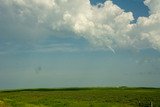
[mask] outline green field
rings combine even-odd
[[[0,107],[160,107],[160,89],[153,88],[67,88],[65,89],[33,89],[15,90],[1,91],[0,94]]]

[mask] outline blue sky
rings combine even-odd
[[[132,11],[134,15],[134,16],[136,19],[140,16],[148,16],[149,15],[148,10],[149,10],[147,6],[145,4],[144,6],[143,0],[112,0],[113,2],[114,3],[118,5],[120,7],[126,11]],[[91,3],[95,4],[95,5],[99,3],[103,3],[106,1],[104,0],[91,0]]]
[[[160,72],[160,46],[159,27],[159,21],[158,21],[146,26],[142,23],[151,21],[153,16],[158,17],[160,12],[155,9],[160,7],[152,3],[144,4],[142,0],[114,0],[111,2],[106,2],[107,5],[103,5],[101,8],[95,6],[100,3],[104,4],[105,0],[92,0],[90,1],[92,5],[88,5],[86,1],[78,1],[66,2],[66,7],[61,7],[65,4],[60,2],[55,2],[55,7],[51,5],[51,0],[46,0],[46,2],[41,1],[38,3],[32,0],[21,2],[17,0],[11,3],[2,0],[2,4],[0,6],[0,81],[0,89],[21,88],[66,87],[88,87],[111,86],[120,86],[124,85],[129,86],[160,87],[159,80]],[[74,5],[73,10],[69,5]],[[56,6],[56,5],[60,7],[60,11]],[[94,7],[90,11],[90,7]],[[59,19],[63,17],[63,21]],[[34,5],[27,5],[31,3]],[[98,27],[105,25],[105,27]],[[110,30],[111,27],[114,31]],[[93,27],[93,23],[96,25]],[[115,33],[109,33],[111,32],[117,32]]]

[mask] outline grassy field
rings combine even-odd
[[[65,89],[33,89],[15,90],[1,91],[0,94],[0,107],[160,107],[160,89],[144,88],[67,88]]]

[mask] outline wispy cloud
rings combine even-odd
[[[75,47],[71,44],[63,44],[61,43],[57,44],[59,43],[55,44],[54,43],[52,44],[36,44],[32,45],[32,47],[27,46],[29,47],[26,46],[28,45],[23,45],[22,47],[22,44],[16,44],[16,45],[14,44],[11,46],[4,49],[2,49],[0,50],[0,54],[5,54],[20,53],[37,53],[35,52],[39,53],[43,53],[54,52],[73,52],[80,51],[78,47]]]

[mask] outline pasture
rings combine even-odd
[[[154,88],[124,88],[120,87],[122,88],[73,88],[53,89],[30,89],[12,90],[8,90],[0,91],[0,107],[160,107],[160,89]]]

